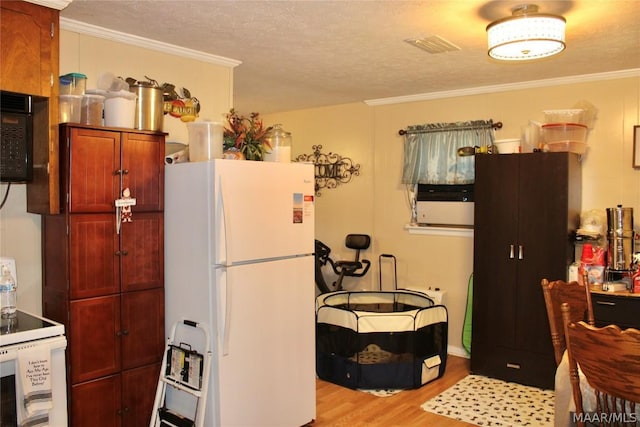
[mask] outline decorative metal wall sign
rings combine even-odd
[[[353,162],[350,158],[334,153],[321,153],[322,145],[312,145],[313,154],[303,154],[296,157],[294,161],[299,162],[313,162],[315,166],[315,192],[317,196],[321,195],[320,190],[324,188],[336,188],[339,184],[347,183],[355,176],[360,175],[360,165]]]

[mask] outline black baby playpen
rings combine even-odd
[[[417,388],[443,375],[446,367],[448,325],[446,308],[433,302],[429,297],[419,292],[404,290],[390,291],[339,291],[318,296],[316,302],[316,365],[318,378],[354,389],[406,389]]]

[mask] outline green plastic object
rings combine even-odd
[[[469,277],[468,287],[467,302],[463,326],[462,337],[462,344],[465,350],[470,354],[471,352],[472,320],[472,312],[473,290],[473,273]]]

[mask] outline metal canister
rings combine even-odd
[[[140,130],[163,131],[163,119],[164,115],[163,106],[163,92],[156,82],[137,82],[134,84],[130,85],[130,91],[136,93],[137,97],[135,115],[135,121],[134,128]]]
[[[633,208],[623,208],[621,204],[615,208],[607,208],[608,240],[608,267],[613,270],[630,270],[632,266],[634,234],[633,227]]]

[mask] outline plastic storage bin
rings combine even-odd
[[[104,126],[111,127],[134,128],[136,104],[136,94],[125,90],[113,92],[107,92],[105,101],[104,102]]]
[[[80,123],[81,119],[81,108],[83,97],[83,95],[59,95],[59,123]]]
[[[82,99],[80,123],[95,126],[101,126],[103,121],[104,102],[105,96],[97,94],[85,94]]]
[[[59,91],[60,95],[85,95],[86,83],[87,78],[84,74],[76,73],[70,73],[59,77],[59,84],[60,88]]]
[[[569,141],[584,142],[586,141],[588,127],[584,125],[571,123],[552,123],[542,125],[542,132],[541,134],[543,142],[547,144],[552,143]]]
[[[582,142],[572,141],[560,141],[558,142],[551,142],[545,144],[545,151],[552,152],[570,152],[579,154],[583,154],[586,152],[586,148],[587,144]]]
[[[559,110],[544,110],[543,112],[545,116],[545,123],[563,123],[584,124],[584,110],[580,109],[561,109]]]
[[[189,135],[189,160],[193,162],[200,161],[205,161],[223,157],[223,125],[219,122],[204,121],[202,122],[191,122],[187,123],[187,127]]]

